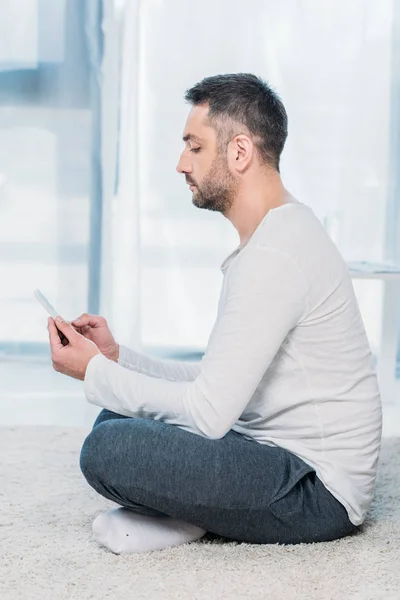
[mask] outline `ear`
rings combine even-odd
[[[250,137],[244,134],[239,134],[230,141],[228,148],[228,162],[231,169],[240,172],[244,172],[248,167],[252,161],[255,150],[253,142]]]

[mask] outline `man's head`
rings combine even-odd
[[[192,105],[185,127],[183,138],[185,145],[177,167],[178,172],[184,173],[188,184],[192,184],[193,202],[197,207],[220,212],[226,214],[232,206],[242,177],[251,169],[270,169],[279,172],[279,161],[287,136],[287,117],[285,109],[277,94],[261,79],[251,74],[227,74],[206,78],[187,91],[184,98]]]

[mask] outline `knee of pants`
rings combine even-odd
[[[105,429],[107,428],[108,422],[104,422],[99,424],[96,428],[91,431],[84,441],[80,454],[80,468],[87,481],[90,483],[101,476],[102,467],[101,466],[102,457],[104,456],[104,449]]]

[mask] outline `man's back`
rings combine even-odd
[[[351,521],[356,525],[361,523],[371,502],[381,439],[381,404],[376,375],[369,346],[348,270],[341,256],[311,209],[294,201],[269,211],[245,247],[238,248],[223,264],[224,283],[219,306],[219,319],[227,312],[226,300],[232,295],[232,286],[249,286],[252,278],[265,278],[265,251],[269,254],[268,260],[282,261],[282,270],[293,267],[293,305],[301,294],[307,299],[299,317],[259,382],[249,403],[232,429],[259,442],[286,448],[315,468],[319,477],[330,491],[348,510]],[[256,321],[264,311],[277,310],[276,306],[269,306],[261,297],[257,312],[253,310],[252,318]],[[282,281],[277,277],[268,284],[275,291],[274,302],[280,303]],[[250,348],[243,348],[243,353],[261,352],[263,347],[256,344]]]

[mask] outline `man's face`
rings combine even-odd
[[[231,207],[236,193],[237,183],[229,168],[226,156],[226,148],[219,148],[217,134],[214,128],[207,124],[208,106],[194,106],[188,116],[183,136],[185,147],[180,157],[177,167],[178,172],[184,174],[187,182],[193,194],[192,201],[196,207],[220,212],[226,214]]]

